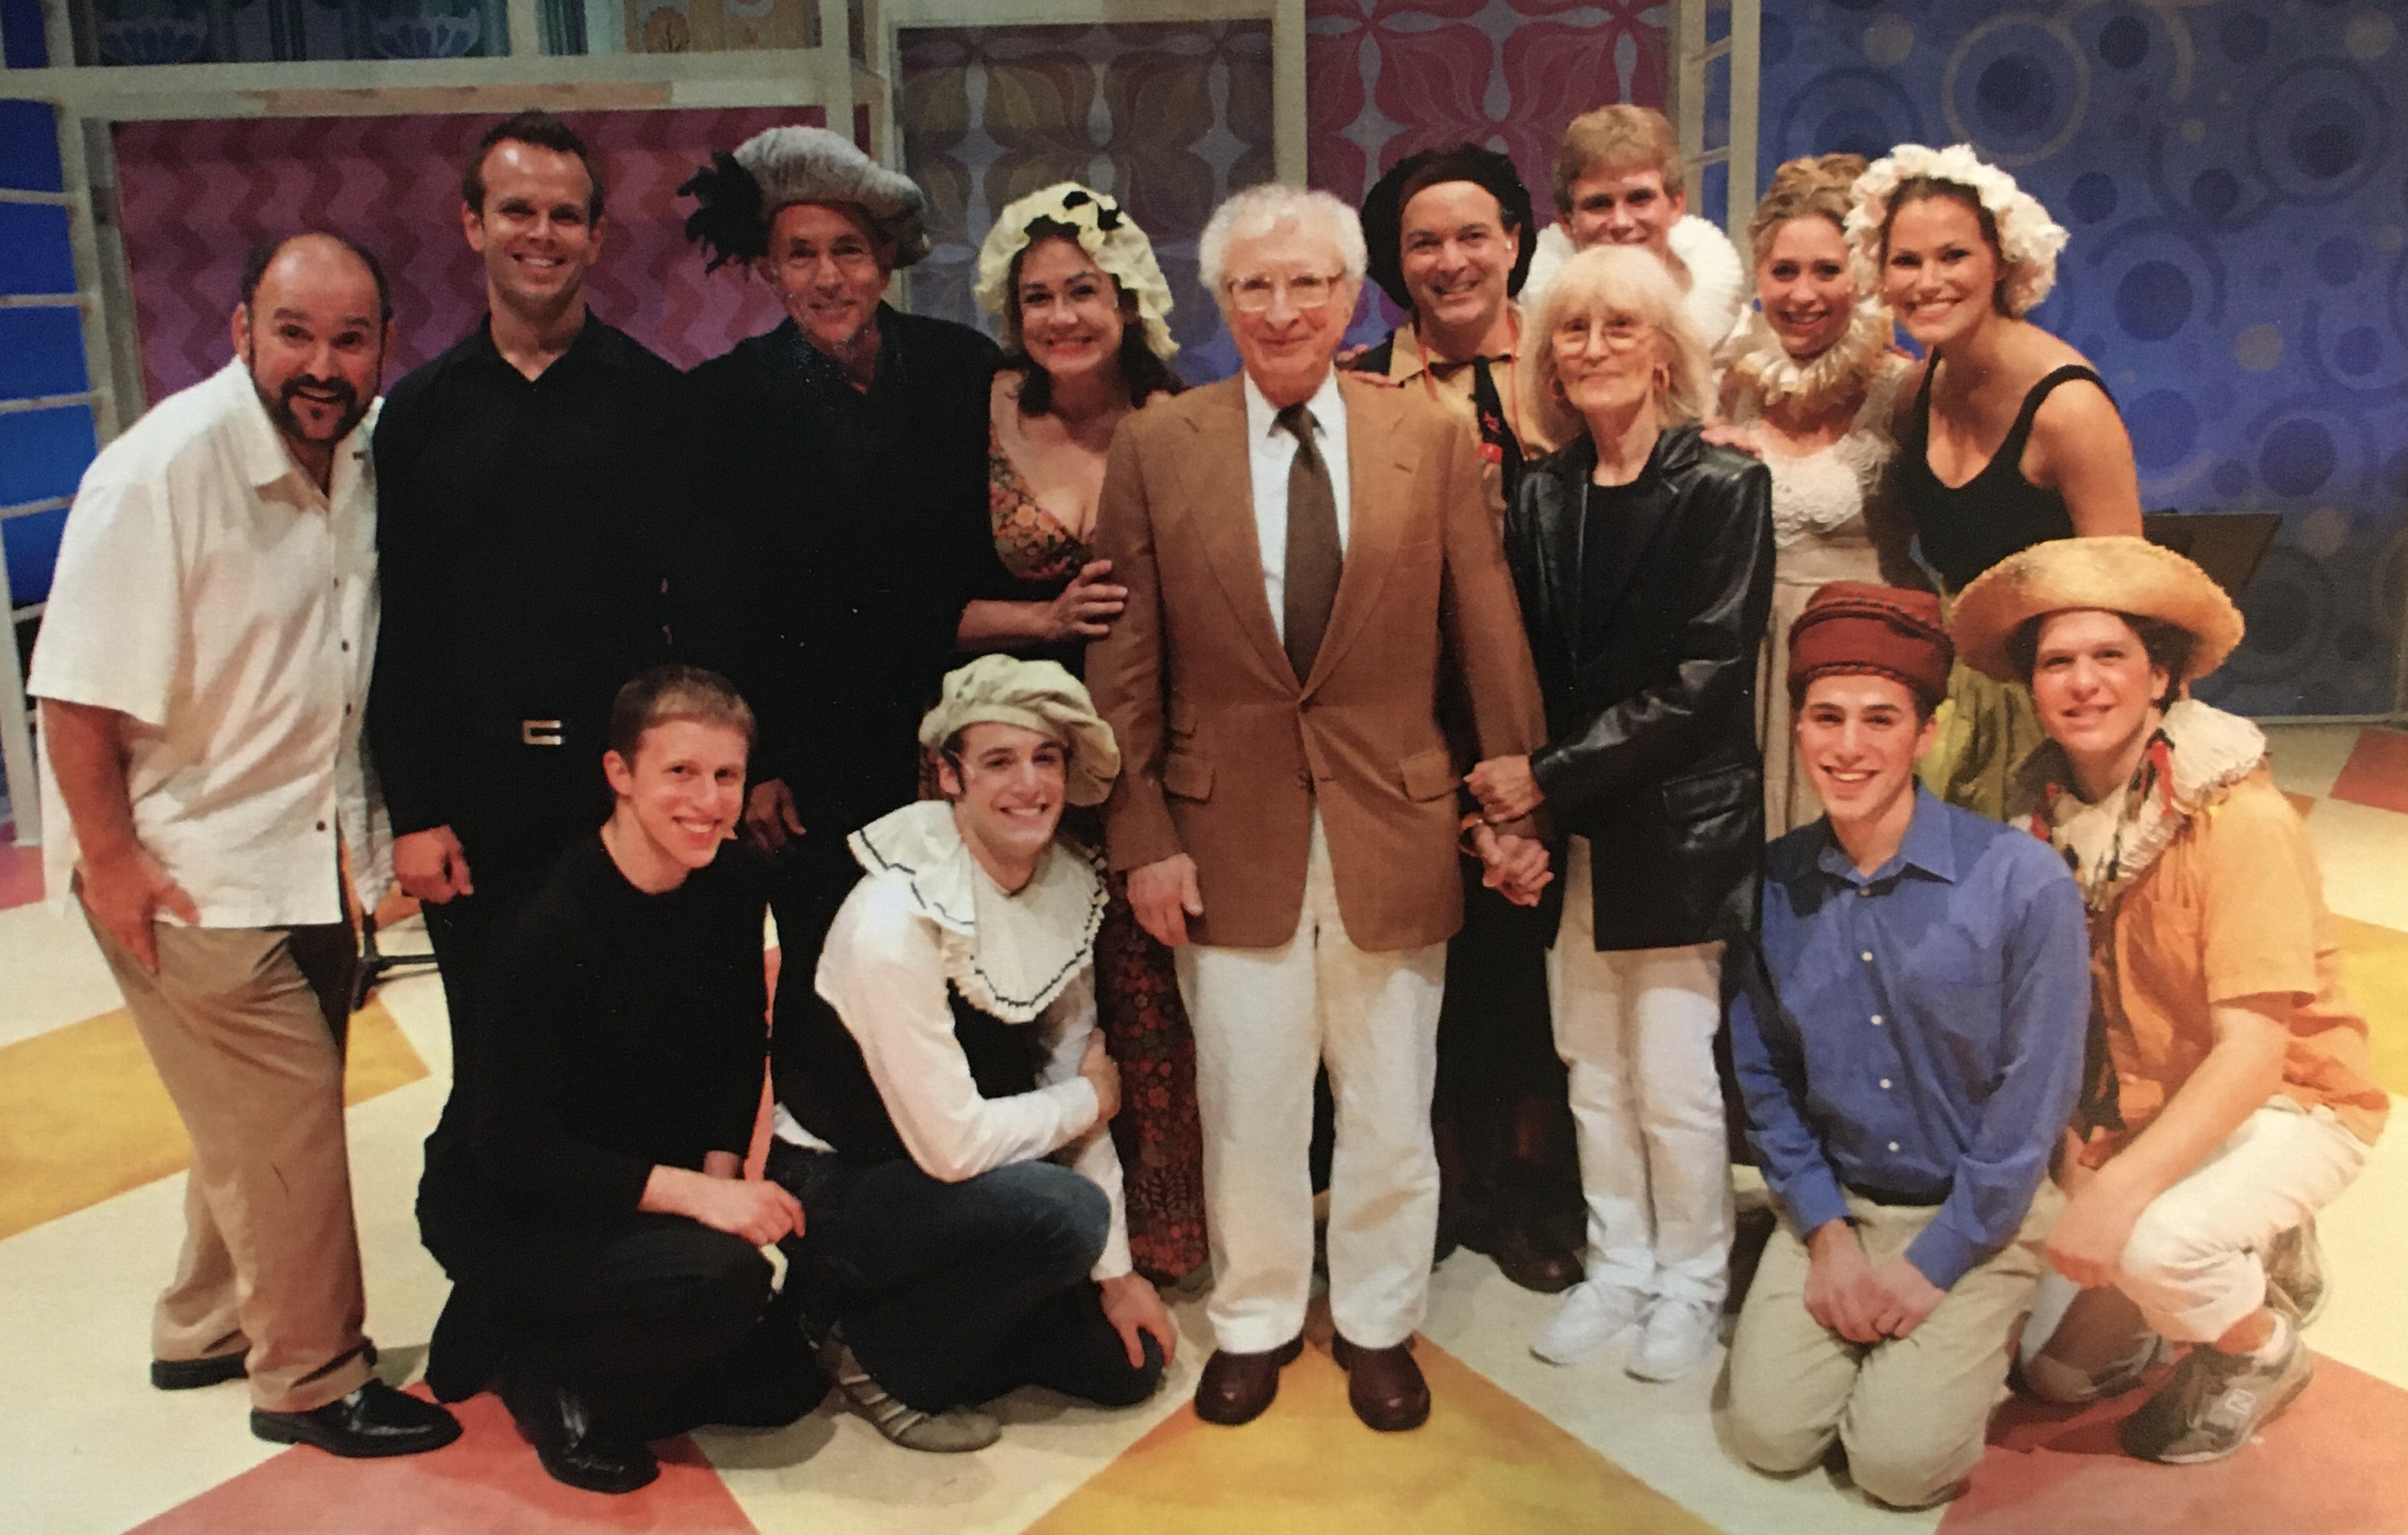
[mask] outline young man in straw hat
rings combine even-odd
[[[1969,666],[2030,686],[2049,743],[2027,763],[2019,787],[2031,824],[2072,866],[2091,914],[2094,1037],[2091,1068],[2057,1170],[2069,1203],[2048,1240],[2052,1267],[2021,1346],[2026,1385],[2050,1400],[2086,1401],[2130,1388],[2168,1343],[2191,1345],[2180,1368],[2121,1428],[2124,1448],[2141,1457],[2183,1464],[2232,1455],[2306,1386],[2314,1367],[2298,1331],[2322,1298],[2312,1216],[2357,1177],[2387,1114],[2387,1096],[2371,1081],[2366,1024],[2341,991],[2339,946],[2308,834],[2265,767],[2265,738],[2252,723],[2185,697],[2184,686],[2213,671],[2241,640],[2243,619],[2225,594],[2191,561],[2134,536],[2039,544],[1996,565],[1964,590],[1954,615],[1954,636]]]
[[[1775,841],[1768,850],[1759,964],[1748,966],[1729,1012],[1735,1068],[1747,1098],[1752,1137],[1784,1216],[1756,1273],[1731,1346],[1729,1424],[1738,1451],[1754,1467],[1780,1474],[1814,1465],[1837,1440],[1858,1487],[1891,1507],[1923,1507],[1954,1496],[1983,1454],[1985,1424],[2008,1369],[2007,1340],[2046,1270],[2042,1244],[2062,1203],[2045,1171],[2079,1080],[2089,991],[2081,903],[2073,882],[2049,850],[2008,826],[1941,802],[1915,783],[1914,760],[1932,739],[1954,654],[1931,593],[1834,581],[1815,593],[1790,633],[1789,676],[1799,760],[1827,816]]]
[[[795,1008],[768,1173],[801,1200],[810,1233],[794,1251],[806,1314],[825,1328],[821,1362],[853,1404],[893,1443],[920,1451],[973,1451],[996,1441],[1000,1426],[978,1405],[1027,1384],[1107,1405],[1132,1405],[1152,1394],[1175,1349],[1175,1331],[1154,1287],[1132,1269],[1119,1162],[1107,1125],[1120,1105],[1119,1075],[1096,1030],[1092,958],[1107,895],[1093,855],[1054,839],[1064,804],[1101,802],[1120,769],[1120,751],[1082,686],[1056,662],[990,655],[951,673],[918,737],[939,759],[942,799],[908,804],[854,831],[848,845],[864,871],[829,929],[807,1005]]]

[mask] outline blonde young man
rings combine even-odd
[[[1426,1419],[1429,1394],[1407,1346],[1423,1315],[1437,1217],[1438,1178],[1429,1118],[1445,943],[1459,925],[1457,774],[1437,715],[1441,668],[1464,677],[1482,753],[1530,750],[1542,730],[1536,683],[1469,425],[1413,395],[1331,369],[1364,275],[1365,245],[1354,213],[1326,193],[1267,184],[1216,209],[1201,239],[1202,277],[1218,297],[1244,367],[1240,377],[1155,404],[1125,421],[1113,443],[1098,517],[1097,553],[1128,588],[1127,611],[1088,655],[1088,678],[1127,764],[1104,808],[1110,854],[1141,925],[1173,949],[1197,1042],[1217,1349],[1197,1386],[1197,1411],[1210,1422],[1243,1423],[1270,1405],[1281,1367],[1297,1356],[1314,1251],[1309,1147],[1315,1066],[1326,1060],[1338,1102],[1328,1244],[1332,1309],[1355,1412],[1374,1428],[1408,1429]],[[1479,827],[1472,835],[1494,878],[1536,898],[1544,847]]]
[[[1683,290],[1688,319],[1711,349],[1734,330],[1749,297],[1749,276],[1735,248],[1719,228],[1689,212],[1685,177],[1675,131],[1663,114],[1644,107],[1617,103],[1581,115],[1569,125],[1555,151],[1552,182],[1558,221],[1541,232],[1520,301],[1531,311],[1563,263],[1578,251],[1607,244],[1642,246],[1659,258]]]

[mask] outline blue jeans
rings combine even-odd
[[[1089,1276],[1110,1232],[1110,1206],[1101,1190],[1076,1173],[1046,1160],[1011,1164],[953,1185],[934,1179],[908,1159],[860,1164],[773,1142],[767,1172],[805,1205],[808,1231],[786,1245],[809,1315],[819,1325],[838,1324],[863,1367],[896,1399],[927,1413],[986,1400],[1031,1384],[1106,1405],[1129,1405],[1151,1395],[1164,1366],[1154,1340],[1144,1339],[1145,1364],[1133,1369]]]

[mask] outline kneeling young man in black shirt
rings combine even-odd
[[[853,834],[849,845],[866,872],[840,907],[819,960],[810,1006],[781,1016],[778,1123],[769,1174],[798,1194],[811,1225],[796,1260],[806,1310],[825,1329],[819,1359],[855,1407],[896,1444],[925,1451],[971,1451],[995,1442],[1000,1427],[979,1404],[1030,1384],[1105,1405],[1132,1405],[1152,1394],[1173,1350],[1175,1333],[1156,1292],[1131,1266],[1118,1158],[1107,1125],[1119,1105],[1119,1078],[1096,1029],[1092,949],[1107,897],[1094,855],[1054,837],[1065,803],[1099,803],[1118,769],[1118,748],[1082,685],[1058,664],[990,655],[951,674],[918,738],[939,757],[943,799],[894,810]]]
[[[419,1204],[423,1234],[458,1289],[429,1352],[445,1356],[445,1379],[487,1381],[498,1371],[501,1396],[552,1477],[593,1491],[629,1492],[658,1474],[645,1442],[707,1423],[781,1427],[807,1412],[824,1389],[791,1315],[774,1304],[767,1245],[802,1231],[802,1208],[783,1187],[741,1176],[766,1064],[765,884],[730,839],[741,804],[753,717],[725,679],[688,666],[659,666],[642,673],[617,693],[604,761],[616,809],[599,831],[572,846],[503,940],[469,1137],[429,1172]]]

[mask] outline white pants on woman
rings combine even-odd
[[[1734,1217],[1724,1102],[1712,1046],[1719,1025],[1722,943],[1601,953],[1595,948],[1590,846],[1586,839],[1573,837],[1566,861],[1563,918],[1547,963],[1555,1049],[1567,1064],[1587,1215],[1586,1275],[1655,1296],[1720,1304],[1725,1295]]]

